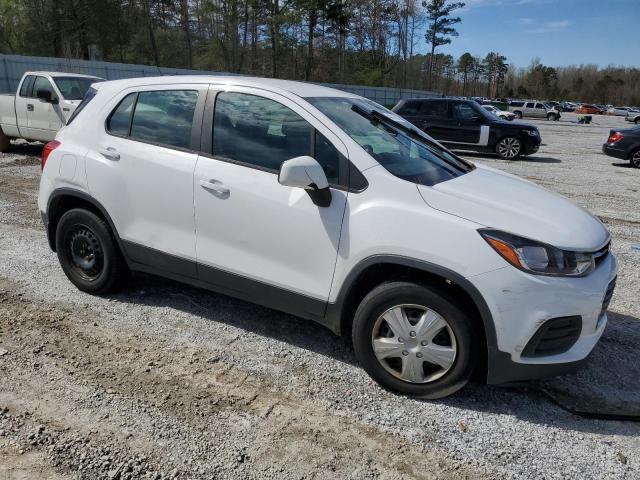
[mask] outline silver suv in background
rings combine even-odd
[[[536,118],[546,118],[547,120],[554,121],[559,120],[561,116],[560,111],[555,107],[553,107],[543,102],[530,100],[528,101],[511,101],[508,107],[508,110],[513,113],[518,120],[525,117]]]

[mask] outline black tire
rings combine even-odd
[[[0,130],[0,152],[7,152],[9,149],[11,145],[10,141],[10,137],[6,136],[2,130],[1,128]]]
[[[445,293],[434,288],[406,282],[388,282],[380,285],[374,289],[362,300],[355,314],[352,330],[352,338],[356,356],[363,369],[378,383],[384,388],[397,393],[428,399],[442,398],[452,394],[464,387],[472,377],[478,359],[479,347],[476,342],[482,336],[474,335],[473,327],[467,315],[455,305],[455,301]],[[452,365],[442,376],[426,383],[414,383],[402,379],[390,372],[390,365],[383,365],[374,352],[373,342],[374,330],[382,315],[394,306],[407,304],[423,306],[437,313],[446,320],[455,338],[455,358]],[[431,364],[422,363],[422,369],[424,374]],[[392,360],[404,362],[401,357]]]
[[[557,116],[555,114],[551,113],[550,113],[548,114],[547,115],[547,120],[549,121],[553,121],[557,120]]]
[[[640,123],[640,117],[639,117],[635,119],[634,123],[637,125],[639,125]]]
[[[640,149],[635,150],[637,151],[632,152],[629,158],[632,167],[636,168],[640,168]]]
[[[127,279],[129,272],[109,225],[100,217],[86,209],[72,209],[63,214],[57,225],[56,232],[56,250],[62,269],[71,282],[80,290],[92,294],[102,294],[116,291],[122,288]]]
[[[517,120],[518,119],[522,119],[523,117],[522,112],[518,111],[515,111],[514,114]]]

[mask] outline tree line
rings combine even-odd
[[[347,83],[438,91],[448,95],[500,97],[531,97],[605,103],[640,104],[639,70],[632,68],[599,68],[591,65],[560,68],[547,67],[536,61],[526,68],[516,68],[498,51],[479,56],[466,52],[457,59],[443,52],[457,36],[456,25],[462,21],[458,14],[465,3],[448,0],[76,0],[0,0],[0,52],[5,53],[91,59],[128,63],[141,63],[167,67],[189,68],[321,82]]]

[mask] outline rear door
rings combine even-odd
[[[90,193],[100,202],[110,214],[130,258],[135,262],[186,277],[195,278],[195,232],[193,202],[193,174],[198,156],[200,125],[207,87],[201,84],[173,84],[165,86],[152,86],[126,90],[117,95],[107,107],[105,127],[91,144],[86,165]]]
[[[425,100],[421,102],[418,117],[416,124],[420,129],[435,139],[444,142],[455,140],[456,123],[452,117],[449,102],[448,100],[443,99],[441,100]]]
[[[533,117],[536,115],[535,102],[526,102],[523,109],[523,114],[526,116]]]
[[[260,303],[312,316],[322,315],[329,293],[337,256],[341,227],[346,204],[347,192],[341,185],[345,180],[346,148],[334,134],[301,107],[286,97],[262,90],[242,87],[229,87],[222,91],[212,86],[203,124],[203,153],[199,158],[194,178],[198,270],[201,279],[235,295]],[[311,155],[323,166],[331,186],[332,201],[328,207],[316,206],[306,190],[281,185],[278,181],[279,168],[283,161],[302,155]]]

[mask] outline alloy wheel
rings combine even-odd
[[[457,354],[457,345],[454,333],[446,319],[433,310],[421,305],[403,304],[392,307],[384,312],[375,322],[372,334],[372,345],[375,356],[385,370],[397,378],[410,383],[427,383],[435,381],[447,373],[453,367]]]
[[[521,149],[521,145],[519,140],[512,137],[508,137],[501,140],[498,144],[498,152],[502,158],[511,159],[516,158],[519,154]]]
[[[631,161],[632,166],[633,166],[636,168],[640,168],[640,150],[637,150],[632,156],[630,161]]]

